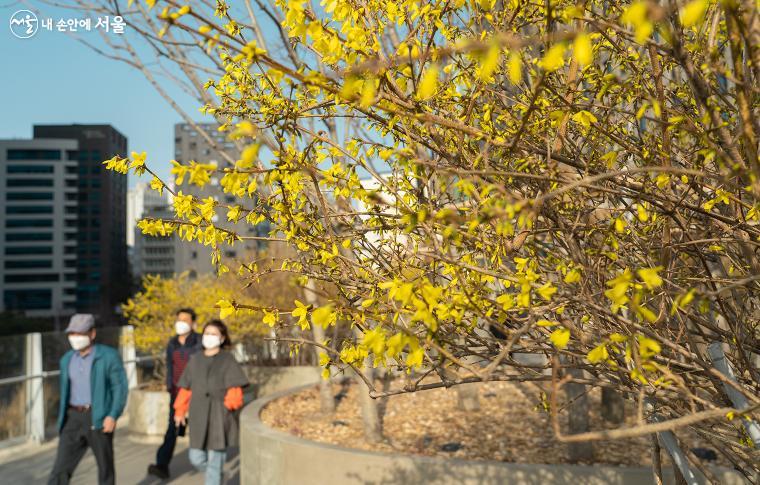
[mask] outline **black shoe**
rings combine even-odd
[[[164,467],[156,464],[151,464],[148,468],[148,473],[159,478],[164,479],[168,479],[170,477],[168,467]]]

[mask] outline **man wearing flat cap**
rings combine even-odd
[[[113,434],[116,424],[126,404],[128,389],[125,371],[117,349],[93,342],[96,334],[94,317],[89,314],[74,314],[66,330],[71,348],[60,360],[60,404],[58,418],[59,440],[56,459],[49,481],[50,485],[68,484],[73,473],[88,447],[93,451],[98,466],[98,484],[115,484],[115,473],[113,447]]]

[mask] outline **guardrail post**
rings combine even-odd
[[[120,347],[122,359],[123,360],[128,383],[129,390],[137,388],[138,384],[136,357],[136,352],[134,342],[134,328],[132,325],[122,326],[121,328]]]
[[[38,376],[27,380],[25,384],[26,396],[26,407],[25,409],[27,429],[27,434],[30,440],[39,443],[43,441],[45,436],[45,404],[42,372],[43,374],[42,342],[40,333],[31,333],[26,335],[25,350],[25,375],[29,377],[34,376]]]
[[[732,381],[737,382],[732,368],[726,358],[723,346],[720,342],[713,342],[708,347],[708,352],[715,369]],[[741,410],[749,408],[750,404],[746,397],[736,389],[724,382],[723,387],[726,394],[729,398],[736,409]],[[748,418],[743,418],[741,421],[756,448],[760,448],[760,425],[754,421]]]
[[[681,449],[675,436],[670,430],[656,433],[657,440],[670,456],[674,467],[674,474],[680,472],[685,481],[689,485],[696,485],[705,481],[702,474],[692,468],[685,454]],[[655,413],[653,403],[649,398],[645,398],[645,406],[650,415],[647,421],[654,422],[661,422],[665,419],[660,415]]]
[[[666,431],[657,433],[658,438],[663,447],[667,450],[674,464],[678,469],[688,485],[697,485],[699,482],[696,472],[692,469],[685,454],[680,448],[674,434],[670,431]]]

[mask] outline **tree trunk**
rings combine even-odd
[[[332,385],[330,380],[320,379],[319,383],[320,405],[321,412],[325,414],[332,414],[335,410],[335,400],[332,389]],[[318,302],[315,291],[316,289],[313,280],[309,279],[306,285],[306,291],[304,291],[304,300],[313,306],[316,306]],[[312,329],[313,339],[316,343],[321,343],[325,341],[325,333],[323,328],[318,325],[311,324]],[[319,356],[319,349],[315,347],[315,351]]]
[[[609,423],[620,424],[624,421],[625,417],[624,400],[621,394],[613,389],[605,387],[602,388],[601,411],[603,419]]]
[[[382,438],[382,426],[378,410],[378,402],[370,396],[369,391],[363,381],[357,377],[359,387],[361,412],[363,420],[365,438],[369,441],[374,443],[379,442]],[[370,381],[374,382],[374,370],[371,364],[371,358],[367,357],[364,362],[362,372]]]
[[[335,400],[332,389],[332,385],[330,380],[320,379],[319,384],[320,404],[320,408],[323,413],[328,414],[334,413],[335,409]],[[323,342],[325,339],[324,329],[317,325],[312,325],[312,330],[314,341],[319,342]]]
[[[455,386],[455,389],[457,394],[458,408],[464,411],[476,411],[480,409],[479,393],[480,383],[468,383]],[[472,355],[463,357],[464,362],[477,367],[477,361],[480,359],[476,356]],[[448,371],[447,375],[450,379],[455,380],[459,378],[459,375],[452,371]],[[459,343],[464,346],[466,344],[463,338]]]
[[[479,387],[478,383],[469,383],[456,386],[455,387],[458,399],[458,409],[465,411],[476,411],[480,409],[479,394],[478,395]]]
[[[358,385],[359,399],[364,427],[365,438],[371,442],[379,442],[382,438],[382,428],[377,401],[370,396],[369,390],[364,382],[358,375],[356,379]],[[369,381],[374,383],[375,373],[372,364],[372,358],[368,356],[364,360],[362,368],[360,370]],[[354,328],[354,333],[359,341],[363,336],[358,328]]]
[[[585,385],[571,382],[565,386],[567,399],[570,403],[568,407],[569,423],[569,434],[576,434],[589,431],[589,407],[586,389]],[[593,447],[592,442],[568,443],[568,456],[570,461],[574,463],[581,461],[590,463],[593,459]],[[583,371],[578,369],[568,369],[568,373],[577,378],[583,378]]]

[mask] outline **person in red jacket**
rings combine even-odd
[[[156,454],[156,463],[148,466],[148,473],[162,479],[170,478],[169,465],[172,459],[177,438],[184,435],[184,429],[175,427],[173,407],[178,391],[177,385],[184,370],[193,354],[201,350],[201,335],[195,331],[196,312],[191,308],[182,308],[176,312],[175,335],[169,340],[166,350],[166,384],[170,397],[169,423],[163,441]]]
[[[239,411],[243,405],[243,395],[242,388],[248,385],[248,380],[241,367],[229,351],[230,341],[228,330],[225,324],[219,320],[212,320],[205,325],[202,338],[203,352],[196,353],[190,360],[178,383],[179,391],[174,404],[174,418],[176,426],[184,426],[189,422],[190,445],[189,458],[192,464],[200,471],[205,471],[205,485],[217,485],[222,483],[223,468],[227,449],[238,445],[238,429]]]

